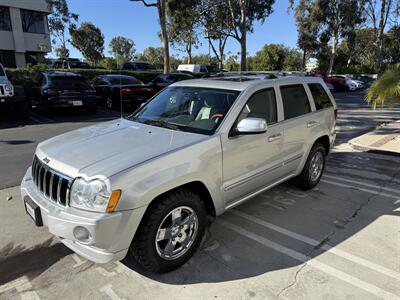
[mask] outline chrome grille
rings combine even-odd
[[[42,162],[35,156],[32,165],[32,177],[35,184],[39,191],[49,199],[62,205],[67,205],[68,200],[69,196],[70,186],[72,182],[72,178],[70,178],[53,170]]]

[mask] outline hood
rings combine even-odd
[[[119,172],[171,151],[184,147],[208,138],[208,136],[203,135],[177,131],[143,124],[123,119],[117,120],[83,128],[60,135],[43,142],[39,144],[37,149],[36,154],[42,161],[46,157],[49,161],[48,166],[71,177],[81,176],[92,177],[109,177]]]
[[[0,76],[0,84],[11,84],[11,82],[6,78],[8,77],[2,76]]]

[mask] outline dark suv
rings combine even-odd
[[[91,113],[95,113],[97,109],[95,90],[83,76],[69,72],[44,72],[42,73],[38,73],[35,78],[35,86],[31,89],[30,94],[32,98],[32,104],[39,108],[43,114],[47,114],[54,110],[60,110],[68,108],[82,108]]]

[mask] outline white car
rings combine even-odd
[[[102,263],[123,259],[129,251],[147,269],[154,272],[165,272],[177,268],[190,259],[202,239],[206,224],[206,215],[217,216],[255,196],[293,177],[302,189],[310,189],[318,184],[325,166],[325,158],[334,143],[337,108],[333,98],[322,79],[315,77],[286,77],[274,79],[238,76],[180,81],[169,86],[129,117],[79,129],[52,138],[38,145],[33,160],[21,183],[21,190],[24,208],[37,226],[44,226],[65,245],[80,255],[95,262]]]
[[[212,65],[200,64],[180,64],[177,69],[177,71],[183,71],[190,72],[196,74],[197,74],[218,73],[222,71],[217,67]]]

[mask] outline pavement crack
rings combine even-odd
[[[307,262],[305,262],[299,267],[295,273],[294,277],[291,283],[285,287],[277,294],[277,298],[280,298],[281,295],[291,288],[297,284],[299,273],[304,269],[307,264]]]

